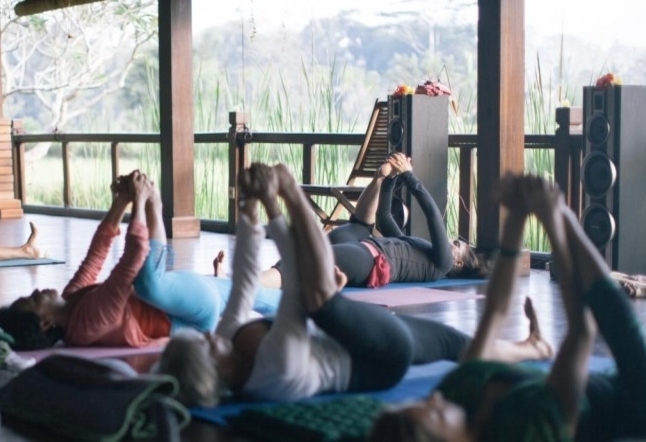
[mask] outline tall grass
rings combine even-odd
[[[240,86],[244,79],[233,80],[227,69],[221,71],[214,81],[204,82],[198,66],[195,84],[195,132],[213,131],[221,121],[229,121],[225,113],[232,109],[240,110],[240,103],[246,103],[246,111],[251,117],[250,128],[259,127],[272,132],[353,132],[362,128],[363,115],[348,116],[344,111],[342,90],[348,82],[346,68],[333,59],[328,66],[308,65],[301,61],[302,98],[295,100],[280,70],[268,67],[247,91]],[[228,144],[195,144],[195,187],[196,217],[222,220],[228,217],[228,189],[229,183]],[[72,151],[72,206],[105,210],[110,205],[110,195],[107,189],[111,178],[109,148],[101,145],[74,143]],[[537,67],[532,77],[528,79],[526,99],[526,132],[536,134],[554,134],[555,107],[569,92],[543,79],[538,56]],[[54,149],[51,156],[27,166],[29,203],[62,205],[62,165]],[[316,183],[336,184],[345,182],[356,157],[358,146],[317,146]],[[458,237],[458,212],[461,205],[471,210],[472,228],[474,234],[477,215],[475,201],[459,201],[459,149],[449,148],[448,188],[449,196],[446,214],[447,231],[451,237]],[[156,180],[161,181],[159,146],[122,145],[119,173],[126,173],[135,168],[142,169]],[[300,180],[303,160],[302,146],[254,144],[252,139],[250,154],[253,161],[286,163]],[[449,114],[449,129],[451,133],[472,134],[476,133],[475,98],[473,93],[462,95],[454,89],[453,99],[458,103]],[[155,69],[149,68],[148,73],[149,101],[141,105],[140,116],[149,132],[159,132],[159,106],[154,85],[158,83]],[[526,171],[553,179],[554,157],[551,150],[525,150]],[[524,241],[531,250],[546,251],[550,247],[544,232],[535,220],[531,220]],[[321,197],[319,204],[329,210],[336,201]],[[475,168],[470,172],[475,190],[478,183]],[[554,97],[553,90],[558,90],[558,97]],[[370,109],[366,105],[366,118]],[[89,127],[82,130],[93,131]]]

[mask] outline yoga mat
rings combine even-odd
[[[20,351],[15,353],[24,358],[34,358],[37,362],[53,354],[67,354],[84,357],[92,359],[107,358],[113,358],[126,356],[148,354],[157,353],[161,353],[167,340],[163,340],[163,342],[144,347],[135,348],[131,347],[70,347],[60,346],[41,350],[27,351]]]
[[[387,307],[392,307],[427,304],[442,302],[483,298],[484,296],[480,294],[473,294],[449,291],[425,287],[410,287],[384,290],[376,290],[368,289],[358,292],[347,293],[343,292],[349,299],[381,305]]]
[[[412,283],[406,282],[394,282],[378,288],[352,287],[345,287],[342,291],[342,293],[347,294],[358,292],[362,292],[367,290],[374,291],[390,290],[394,289],[417,288],[421,287],[434,288],[438,288],[453,287],[469,285],[481,285],[489,282],[485,279],[461,279],[443,278],[438,280],[430,282],[416,282]]]
[[[37,265],[62,264],[66,262],[50,258],[38,258],[36,259],[18,259],[0,260],[0,267],[30,266]]]
[[[418,400],[427,397],[430,392],[435,389],[446,374],[457,365],[454,361],[438,361],[429,364],[419,365],[410,367],[407,373],[401,382],[391,389],[377,392],[356,393],[362,395],[367,395],[391,404],[403,403]],[[207,421],[219,426],[227,426],[226,419],[238,415],[247,407],[265,404],[276,404],[281,402],[271,401],[258,401],[230,398],[226,398],[219,406],[211,408],[194,408],[190,410],[193,417]],[[608,372],[614,370],[614,361],[608,358],[592,356],[589,360],[588,367],[591,372]],[[354,395],[352,393],[333,393],[320,395],[300,401],[304,403],[328,401]],[[522,363],[548,371],[553,361],[533,361]]]
[[[394,387],[383,391],[359,394],[370,396],[388,403],[395,403],[424,398],[431,390],[437,386],[441,380],[457,363],[449,361],[438,361],[433,363],[410,367],[404,379]],[[276,401],[255,401],[240,399],[225,399],[218,407],[208,408],[194,408],[190,410],[192,416],[221,426],[227,426],[226,419],[237,415],[247,407],[265,404],[276,404],[281,403]],[[332,393],[318,395],[299,402],[320,402],[333,400],[354,395],[353,393]]]
[[[471,285],[476,286],[487,282],[482,279],[451,279],[447,278],[432,282],[414,283],[391,283],[379,288],[353,287],[346,287],[340,292],[352,299],[358,299],[364,297],[375,300],[370,302],[388,306],[399,306],[467,299],[476,299],[482,295],[436,290],[436,293],[430,295],[426,292],[420,292],[416,295],[405,296],[410,291],[418,291],[423,288],[430,288],[435,289],[443,287]],[[282,291],[278,289],[272,289],[259,286],[256,295],[255,310],[265,315],[275,313]],[[229,293],[232,286],[232,280],[228,278],[216,277],[213,281],[221,293]],[[380,296],[389,297],[384,301]],[[258,301],[261,299],[265,300],[264,304]]]
[[[390,283],[384,286],[378,288],[356,287],[343,287],[341,294],[352,295],[359,293],[369,293],[408,289],[431,288],[440,288],[472,285],[476,286],[486,284],[487,280],[483,279],[452,279],[446,278],[431,282],[401,283]],[[232,280],[229,278],[218,277],[213,279],[218,289],[224,293],[230,292],[232,285]],[[270,299],[274,298],[279,299],[281,293],[280,289],[272,289],[259,286],[257,294],[263,292],[266,298]],[[276,308],[269,305],[265,306],[262,305],[255,309],[263,313],[272,311]]]

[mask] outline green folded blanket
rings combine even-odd
[[[175,379],[165,375],[138,375],[122,361],[94,360],[68,355],[52,355],[21,373],[0,390],[0,410],[4,424],[6,417],[20,422],[40,426],[71,440],[111,442],[129,438],[135,439],[150,438],[157,440],[176,440],[180,429],[189,423],[190,417],[187,409],[174,399],[178,389]]]

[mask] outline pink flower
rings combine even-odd
[[[418,85],[415,91],[415,94],[425,95],[432,96],[447,95],[451,95],[451,90],[447,86],[437,81],[428,80],[422,84]]]

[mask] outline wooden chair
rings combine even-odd
[[[339,217],[346,211],[350,214],[354,213],[355,204],[365,186],[360,184],[360,180],[371,179],[389,154],[388,145],[388,102],[376,100],[366,133],[365,138],[359,150],[356,160],[345,185],[322,185],[310,184],[301,186],[304,192],[308,197],[314,211],[327,231],[338,225],[344,224],[347,220]],[[316,202],[315,197],[332,197],[337,200],[332,210],[328,213]]]

